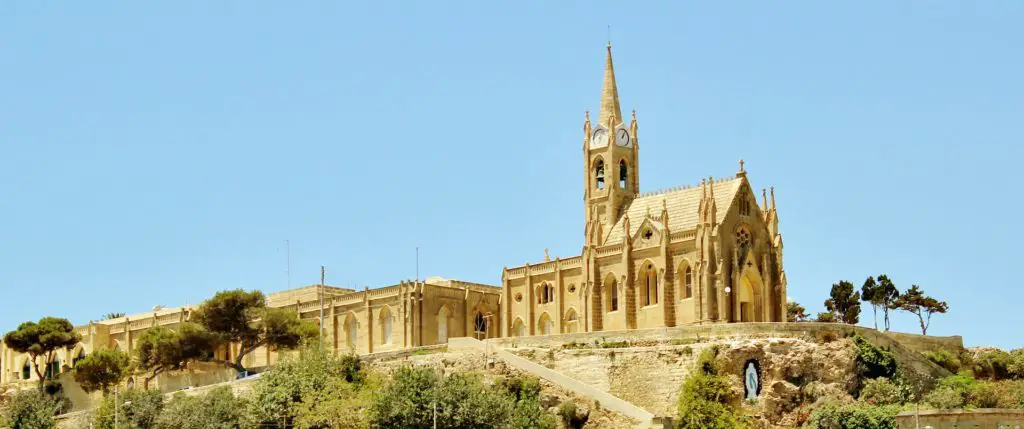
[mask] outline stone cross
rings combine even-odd
[[[742,158],[739,162],[740,172],[744,172],[745,171],[744,168],[745,162]]]

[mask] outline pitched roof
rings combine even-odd
[[[648,212],[656,216],[661,214],[663,200],[669,214],[669,222],[668,227],[672,232],[684,231],[694,228],[698,224],[699,216],[698,210],[702,196],[702,187],[698,185],[693,187],[672,189],[645,194],[642,194],[631,202],[625,211],[630,220],[630,226],[629,237],[634,236],[642,224],[645,216]],[[739,191],[743,182],[741,178],[734,177],[715,181],[713,187],[716,206],[719,214],[718,219],[721,220]],[[621,216],[610,230],[605,243],[609,244],[621,242],[623,238],[623,224],[625,216]]]

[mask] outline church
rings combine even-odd
[[[628,124],[621,112],[610,43],[607,50],[599,115],[595,124],[587,113],[583,127],[584,243],[581,255],[529,264],[504,268],[502,273],[501,336],[522,336],[667,327],[707,323],[751,322],[786,322],[786,278],[783,266],[783,248],[774,193],[762,189],[760,206],[741,161],[739,171],[730,177],[701,179],[700,184],[647,193],[640,193],[638,123],[634,111]]]

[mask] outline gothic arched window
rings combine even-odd
[[[598,159],[595,165],[595,185],[597,189],[604,189],[605,183],[605,172],[604,163],[602,159]]]
[[[619,177],[619,182],[620,188],[624,189],[628,189],[628,167],[625,160],[620,160]]]
[[[609,289],[610,297],[610,311],[618,311],[618,290],[617,281],[614,279],[612,279]]]
[[[749,199],[745,196],[741,196],[739,202],[739,214],[745,216],[749,216],[751,211],[751,204]]]
[[[538,304],[544,304],[552,302],[554,299],[554,287],[547,283],[543,283],[542,285],[538,286],[537,290],[537,294]]]
[[[684,289],[683,298],[691,298],[693,295],[693,276],[691,267],[687,266],[685,270],[684,277]]]

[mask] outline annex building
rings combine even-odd
[[[497,315],[501,289],[494,286],[433,277],[422,281],[403,281],[395,285],[373,289],[356,290],[323,285],[315,285],[268,294],[268,307],[294,310],[299,318],[319,321],[322,301],[324,315],[323,328],[326,347],[335,352],[364,354],[403,350],[414,347],[447,343],[448,337],[463,337],[492,338],[498,335]],[[45,378],[59,378],[72,369],[75,362],[100,347],[132,352],[137,347],[136,340],[146,329],[157,326],[175,329],[183,322],[188,320],[195,306],[173,308],[157,308],[150,312],[94,322],[75,328],[83,340],[74,348],[58,352],[53,365],[46,370]],[[19,384],[38,380],[27,354],[21,354],[9,349],[0,340],[0,384]],[[226,377],[233,378],[233,374],[223,374],[221,365],[194,365],[195,370],[186,377],[179,375],[160,375],[154,383],[164,389],[206,384]],[[242,365],[248,368],[259,368],[276,363],[280,358],[280,353],[261,347],[246,357]],[[230,360],[240,352],[238,345],[224,346],[216,352],[216,358]]]
[[[783,246],[773,188],[770,205],[764,189],[760,206],[740,160],[740,170],[732,177],[702,179],[699,185],[646,193],[640,193],[638,125],[634,111],[628,124],[621,113],[610,43],[607,52],[598,122],[592,123],[588,112],[583,127],[584,244],[581,255],[503,269],[502,278],[502,336],[518,336],[679,326],[684,324],[738,322],[786,322],[786,278],[783,266]]]

